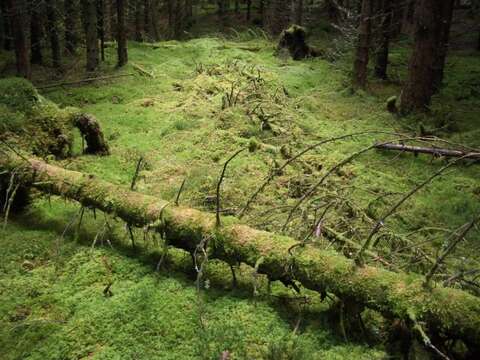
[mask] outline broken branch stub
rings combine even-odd
[[[109,147],[104,137],[104,135],[98,122],[94,116],[89,114],[81,113],[75,115],[73,119],[73,125],[78,128],[81,134],[85,140],[87,144],[85,151],[86,154],[109,155]]]

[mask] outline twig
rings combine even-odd
[[[21,184],[17,184],[11,194],[9,198],[8,197],[8,202],[5,204],[7,205],[6,208],[4,220],[3,229],[5,230],[7,226],[9,214],[10,212],[11,206],[15,197],[17,191],[20,185]]]
[[[439,350],[436,346],[433,345],[430,339],[423,329],[421,325],[415,320],[414,316],[411,320],[413,321],[413,329],[417,331],[426,347],[431,349],[432,350],[441,358],[445,360],[450,360],[450,358]]]
[[[224,178],[227,167],[230,161],[231,161],[238,155],[242,152],[246,150],[246,148],[242,148],[234,153],[225,163],[223,167],[223,169],[216,188],[216,225],[218,228],[221,224],[220,217],[220,190],[222,182]]]
[[[431,279],[439,267],[443,262],[446,258],[465,237],[468,233],[480,219],[480,215],[477,215],[473,220],[466,224],[462,226],[464,228],[456,238],[456,239],[451,242],[447,247],[443,253],[437,260],[430,270],[425,279],[425,286],[429,286]]]
[[[18,156],[28,163],[30,163],[28,159],[16,150],[16,149],[6,142],[4,140],[0,139],[0,142],[4,144],[6,146]]]
[[[464,159],[468,155],[466,155],[450,162],[444,166],[420,184],[411,190],[405,195],[393,206],[378,220],[373,228],[370,233],[367,239],[360,250],[357,254],[355,259],[358,265],[363,265],[363,261],[362,257],[365,250],[369,248],[373,237],[380,229],[384,224],[387,218],[393,214],[403,203],[411,197],[417,192],[437,177],[441,175],[445,171],[459,161]]]
[[[314,193],[317,188],[335,171],[344,165],[350,162],[357,157],[363,154],[376,147],[378,144],[374,144],[360,150],[352,154],[334,166],[315,184],[300,198],[290,211],[286,220],[283,226],[282,231],[286,231],[285,230],[292,217],[294,213],[303,202]],[[412,137],[411,138],[401,139],[397,141],[404,140],[411,140],[417,137]],[[391,140],[384,143],[390,143],[393,141]]]
[[[155,78],[155,76],[151,73],[149,72],[139,65],[134,63],[131,63],[132,67],[136,70],[140,72],[140,73],[145,75],[151,78]]]
[[[137,162],[135,172],[133,177],[131,183],[130,189],[133,191],[135,187],[135,186],[139,173],[140,172],[143,160],[144,160],[142,156],[141,155]]]
[[[306,153],[320,146],[328,143],[337,141],[352,137],[371,134],[380,133],[384,132],[368,131],[370,132],[361,132],[344,135],[323,140],[310,146],[309,146],[291,158],[287,160],[284,164],[270,174],[262,184],[257,189],[251,196],[247,202],[241,210],[238,215],[239,218],[242,218],[245,213],[248,209],[252,202],[253,202],[260,192],[262,192],[268,184],[272,181],[276,174],[281,173],[282,170],[291,163]]]
[[[129,234],[131,241],[133,249],[134,248],[136,247],[135,242],[135,238],[132,230],[132,226],[130,224],[126,224],[127,230]]]
[[[183,190],[186,180],[185,178],[182,182],[182,183],[177,193],[176,198],[174,204],[177,206],[179,206],[179,202],[180,196]]]

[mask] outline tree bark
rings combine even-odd
[[[144,0],[143,8],[144,12],[143,17],[144,30],[145,40],[146,40],[152,36],[149,35],[153,32],[151,30],[150,11],[150,1],[148,0]],[[166,3],[167,10],[168,14],[167,13],[168,19],[168,23],[170,26],[170,17],[171,15],[169,11],[170,7],[170,4],[171,0],[167,0]]]
[[[117,40],[118,62],[118,67],[122,67],[128,63],[127,37],[126,31],[125,16],[125,0],[117,0]]]
[[[31,78],[30,56],[28,40],[26,34],[26,25],[27,11],[26,0],[7,0],[8,13],[10,16],[10,21],[13,34],[16,59],[16,69],[19,76],[29,79]]]
[[[0,49],[4,49],[8,51],[7,45],[9,38],[9,26],[7,13],[4,0],[0,0]]]
[[[266,2],[265,21],[264,23],[268,32],[273,35],[278,35],[290,25],[293,11],[292,10],[292,2],[287,0],[272,0]]]
[[[87,61],[86,66],[87,71],[94,71],[97,69],[99,62],[98,33],[97,28],[97,13],[96,0],[84,0],[82,1],[84,13],[84,23],[86,34]]]
[[[58,18],[57,13],[58,9],[58,5],[56,0],[46,0],[47,24],[48,33],[49,37],[52,56],[52,64],[54,68],[59,69],[61,68],[62,64],[61,50],[59,34]]]
[[[65,14],[65,47],[68,53],[73,55],[76,54],[78,43],[78,22],[76,14],[77,14],[79,10],[77,0],[64,0]]]
[[[450,32],[451,25],[453,16],[454,6],[454,0],[442,0],[440,10],[440,23],[438,27],[437,56],[435,56],[434,67],[434,77],[433,84],[435,92],[438,91],[442,84],[444,76],[444,72],[445,64],[449,46]]]
[[[418,0],[416,3],[414,19],[415,23],[415,42],[410,61],[408,78],[401,95],[400,112],[404,115],[414,111],[426,112],[431,102],[431,98],[434,93],[435,57],[437,56],[437,50],[441,8],[441,2],[436,0]]]
[[[137,0],[135,3],[135,41],[139,42],[143,42],[144,38],[144,30],[146,27],[146,25],[144,21],[145,19],[145,10],[143,9],[144,1],[145,0]]]
[[[371,19],[373,7],[372,0],[362,0],[361,18],[358,33],[358,40],[354,62],[353,77],[353,87],[357,89],[360,88],[365,89],[367,83],[367,79],[370,47],[371,43]]]
[[[105,62],[105,11],[104,0],[97,0],[96,7],[97,5],[97,28],[98,38],[100,41],[100,52],[101,60]]]
[[[295,23],[301,26],[303,22],[303,0],[297,0],[295,12]]]
[[[379,39],[379,44],[376,55],[375,74],[376,77],[386,80],[388,77],[387,73],[390,41],[390,38],[392,34],[392,20],[393,14],[390,0],[382,0],[380,12],[381,16],[381,23],[379,29],[380,34]]]
[[[41,7],[37,5],[31,7],[30,20],[30,35],[31,57],[31,64],[43,64],[42,44],[43,32],[43,26],[42,21],[43,15],[41,11]]]
[[[33,159],[25,160],[13,154],[3,153],[0,157],[0,169],[10,172],[14,170],[23,185],[34,187],[41,191],[77,201],[86,207],[95,208],[115,216],[133,226],[152,228],[165,234],[168,244],[192,252],[206,239],[206,249],[209,253],[209,258],[216,258],[231,263],[242,262],[258,269],[258,273],[266,274],[271,280],[298,281],[305,287],[315,291],[333,293],[339,297],[354,299],[359,304],[378,311],[388,318],[404,319],[407,323],[413,318],[420,323],[424,323],[428,331],[463,340],[467,346],[480,347],[480,299],[461,290],[443,287],[439,284],[431,288],[424,287],[424,278],[418,275],[392,272],[381,268],[369,266],[359,267],[351,260],[331,250],[321,250],[288,237],[254,229],[240,223],[232,217],[223,220],[223,226],[216,226],[215,215],[188,208],[174,206],[168,202],[103,181],[94,176],[64,169]]]

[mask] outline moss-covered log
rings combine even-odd
[[[372,266],[356,267],[354,262],[333,251],[321,250],[308,245],[294,247],[300,243],[292,238],[254,229],[240,223],[234,218],[224,218],[221,227],[216,226],[214,215],[188,208],[179,207],[154,197],[140,194],[102,180],[93,175],[67,170],[33,159],[26,161],[14,155],[4,154],[0,158],[0,170],[12,171],[16,168],[24,184],[32,186],[44,192],[59,195],[79,202],[84,206],[96,208],[120,218],[129,223],[140,227],[154,224],[161,227],[170,245],[192,251],[202,239],[208,238],[208,249],[211,258],[218,258],[230,263],[239,261],[259,268],[257,272],[265,274],[271,279],[294,279],[307,288],[321,292],[328,291],[340,297],[351,299],[369,308],[379,311],[386,317],[407,320],[414,318],[432,332],[463,340],[470,348],[477,349],[480,345],[480,299],[461,290],[446,288],[439,285],[429,289],[424,287],[423,277],[414,274],[396,273]]]

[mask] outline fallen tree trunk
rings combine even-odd
[[[51,84],[44,85],[37,87],[37,89],[42,90],[54,88],[58,87],[75,85],[97,81],[106,80],[123,77],[132,76],[135,74],[129,73],[127,74],[118,74],[107,76],[94,77],[73,81],[60,82]]]
[[[443,148],[437,148],[414,146],[407,145],[401,144],[385,143],[383,144],[379,144],[375,146],[378,149],[398,151],[405,152],[412,152],[416,154],[420,153],[429,154],[436,156],[451,157],[463,157],[466,159],[480,159],[480,152],[472,151],[455,150]]]
[[[231,264],[241,262],[257,268],[259,273],[266,274],[271,280],[286,279],[296,280],[307,288],[324,293],[328,291],[344,299],[350,299],[367,307],[378,311],[388,318],[404,319],[408,324],[414,319],[420,324],[424,323],[428,331],[462,340],[474,350],[480,347],[480,299],[463,291],[439,286],[429,289],[424,286],[424,278],[418,275],[392,272],[384,269],[370,266],[358,267],[352,261],[333,251],[321,250],[309,245],[297,246],[301,243],[292,238],[254,229],[241,223],[233,217],[223,218],[221,227],[216,226],[215,215],[206,213],[189,208],[179,207],[154,197],[134,192],[128,189],[99,179],[93,175],[63,169],[35,159],[25,159],[13,154],[4,153],[0,158],[0,171],[16,171],[23,184],[32,186],[43,192],[60,196],[77,201],[84,206],[98,209],[115,216],[134,226],[155,228],[165,234],[169,245],[192,252],[202,240],[206,241],[210,258],[218,258]]]

